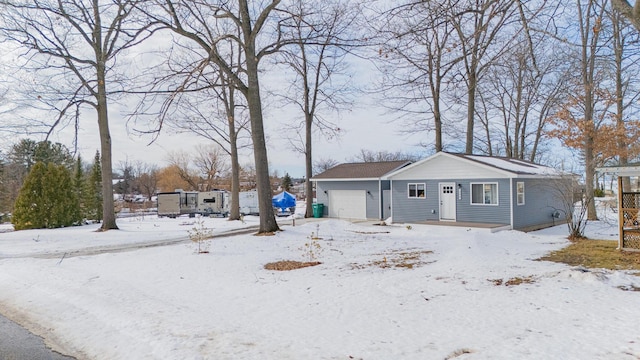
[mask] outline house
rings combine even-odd
[[[390,180],[391,190],[391,215],[394,223],[447,222],[455,222],[498,229],[513,229],[527,231],[555,225],[564,221],[567,204],[566,198],[568,186],[573,180],[571,176],[552,168],[517,159],[439,152],[432,156],[388,174],[383,179]]]
[[[382,219],[390,217],[390,180],[383,179],[385,175],[409,165],[410,161],[389,161],[385,162],[350,163],[340,164],[315,176],[310,180],[315,183],[316,193],[316,201],[323,205],[323,216],[353,220]]]

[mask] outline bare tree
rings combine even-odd
[[[148,15],[153,19],[182,37],[185,41],[191,41],[203,51],[202,65],[214,64],[226,74],[233,85],[246,98],[249,114],[256,170],[260,217],[259,233],[268,233],[279,230],[271,203],[272,193],[269,179],[268,160],[264,127],[259,75],[259,63],[264,57],[277,51],[283,44],[277,31],[280,13],[277,8],[281,0],[273,0],[261,3],[255,3],[244,0],[231,1],[218,4],[210,4],[189,0],[157,0],[152,3],[160,8],[149,9]],[[232,39],[241,45],[243,59],[241,75],[234,69],[235,64],[230,64],[221,45],[227,39]],[[271,33],[266,26],[273,26],[276,31]],[[226,28],[222,23],[229,24]]]
[[[461,58],[452,50],[455,46],[454,29],[450,22],[446,20],[449,15],[451,4],[445,1],[436,1],[423,2],[409,1],[408,3],[395,6],[383,14],[383,22],[375,31],[383,39],[376,60],[383,75],[379,90],[384,97],[384,104],[392,111],[400,114],[401,131],[411,135],[421,131],[434,133],[433,149],[437,152],[444,149],[443,138],[445,114],[448,107],[444,105],[443,97],[447,80],[447,76]]]
[[[515,44],[500,58],[495,60],[493,65],[486,73],[484,81],[479,84],[478,98],[479,102],[478,117],[483,126],[485,134],[484,144],[485,152],[489,155],[498,155],[534,161],[538,159],[539,144],[544,137],[547,120],[551,113],[556,110],[564,95],[568,90],[566,84],[567,58],[556,52],[551,57],[552,49],[559,44],[556,39],[547,35],[555,31],[547,20],[556,12],[554,8],[544,13],[542,7],[535,9],[525,9],[520,3],[522,29],[526,29],[516,38]],[[534,27],[536,31],[529,31],[530,27]],[[479,141],[484,141],[478,136]]]
[[[188,44],[181,47],[180,56],[170,52],[167,59],[168,73],[152,81],[152,90],[147,93],[140,103],[140,108],[146,104],[154,104],[159,97],[165,97],[157,114],[152,114],[179,132],[187,131],[211,141],[222,149],[230,156],[231,168],[231,204],[229,212],[229,220],[240,220],[239,200],[240,176],[239,150],[250,146],[249,122],[246,103],[227,74],[220,68],[201,59],[202,55],[198,55],[199,47]],[[225,56],[236,75],[240,76],[243,53],[240,44],[229,39],[220,43],[220,48],[226,47]],[[141,112],[136,110],[135,117],[141,116]],[[171,91],[163,91],[164,88],[175,89]],[[161,131],[159,127],[152,132]],[[149,110],[143,109],[142,113]]]
[[[638,91],[638,84],[635,80],[639,65],[638,53],[640,42],[638,31],[630,30],[629,24],[615,8],[607,12],[607,16],[610,21],[610,35],[613,60],[612,64],[614,73],[615,85],[615,115],[618,132],[618,165],[625,165],[629,163],[629,159],[637,155],[637,146],[633,146],[633,142],[628,137],[627,127],[629,118],[636,116],[638,110],[636,104],[640,95]],[[623,177],[623,189],[630,189],[631,182],[629,177]]]
[[[399,161],[403,160],[410,161],[415,161],[419,159],[419,156],[414,154],[409,154],[398,151],[399,152],[380,151],[376,152],[371,150],[361,149],[359,153],[348,161],[355,162],[374,162],[395,161]]]
[[[487,70],[492,66],[495,59],[501,57],[512,45],[511,41],[519,32],[512,27],[509,36],[499,37],[507,27],[518,20],[516,2],[508,0],[477,0],[473,2],[457,3],[451,7],[451,14],[450,21],[457,34],[457,40],[461,57],[459,74],[465,86],[467,114],[466,119],[466,130],[465,153],[470,154],[474,151],[474,137],[476,109],[476,101],[478,85]]]
[[[195,167],[201,175],[203,183],[199,188],[200,191],[209,191],[215,188],[216,183],[220,178],[225,176],[229,171],[229,165],[227,155],[221,147],[215,144],[211,144],[207,146],[200,145],[196,147],[196,152],[193,158],[193,163]]]
[[[328,138],[339,136],[340,129],[334,122],[329,120],[326,115],[350,107],[354,90],[352,78],[347,75],[345,59],[347,55],[348,47],[355,45],[355,40],[352,40],[354,22],[359,12],[358,8],[342,0],[326,1],[312,4],[302,0],[295,0],[290,10],[295,16],[289,31],[291,39],[296,39],[295,43],[282,49],[277,60],[292,71],[294,75],[284,93],[278,94],[288,103],[294,104],[303,115],[303,120],[297,123],[289,139],[292,148],[305,156],[306,177],[310,179],[313,175],[312,144],[314,130]],[[305,217],[313,217],[312,201],[307,201],[306,206]],[[311,182],[306,182],[306,193],[311,194],[313,190]]]
[[[321,158],[321,159],[314,161],[313,174],[315,175],[323,172],[338,165],[338,161],[337,161],[333,159],[329,159]],[[308,178],[307,181],[309,181]]]
[[[173,168],[177,172],[178,176],[190,186],[190,190],[198,190],[199,188],[200,179],[197,172],[193,167],[190,155],[184,151],[173,151],[168,154],[167,159],[169,166]]]
[[[636,0],[633,6],[626,0],[611,0],[612,7],[617,10],[620,14],[622,16],[632,23],[635,28],[640,32],[640,1]]]
[[[145,196],[150,201],[152,197],[158,189],[158,173],[159,171],[157,166],[139,161],[136,162],[134,167],[135,175],[135,182],[137,191]]]
[[[123,200],[130,201],[134,190],[136,175],[134,165],[132,161],[127,158],[124,160],[120,161],[116,167],[116,172],[118,172],[119,181],[114,186],[114,192],[121,195]]]
[[[585,160],[586,204],[588,208],[588,220],[597,220],[597,215],[594,201],[593,200],[594,192],[595,170],[596,167],[594,149],[594,98],[597,85],[595,77],[596,73],[596,63],[601,46],[600,42],[601,38],[602,21],[604,13],[604,3],[600,0],[577,0],[577,8],[579,24],[579,44],[580,49],[579,66],[582,88],[582,94],[584,97],[584,118],[585,122],[592,129],[584,132],[584,142],[583,155]]]
[[[6,39],[19,44],[25,51],[26,62],[36,76],[43,76],[46,80],[36,82],[40,87],[35,93],[40,101],[59,113],[50,131],[70,117],[77,128],[80,118],[80,109],[87,105],[96,110],[100,135],[103,195],[103,222],[100,230],[117,229],[114,208],[112,184],[112,156],[107,103],[108,97],[107,82],[115,79],[113,72],[117,56],[137,44],[150,34],[145,26],[137,26],[135,10],[140,0],[117,0],[107,3],[80,0],[23,2],[8,0],[1,0],[2,10],[0,30]]]

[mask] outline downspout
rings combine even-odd
[[[382,222],[383,218],[383,209],[384,205],[383,192],[381,185],[381,180],[379,177],[378,184],[378,188],[379,204],[378,202],[379,208],[379,218]]]
[[[393,181],[391,178],[390,183],[390,200],[389,198],[390,203],[389,208],[390,206],[390,216],[393,222],[394,211],[394,207],[392,206],[393,202]],[[387,219],[382,219],[385,220]]]

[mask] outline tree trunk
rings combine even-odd
[[[231,205],[229,211],[229,220],[240,220],[239,192],[240,190],[240,168],[237,144],[237,134],[235,128],[235,117],[229,115],[228,120],[230,153],[231,161],[231,197],[230,201]],[[233,96],[230,96],[231,106],[232,112],[234,107]]]
[[[103,206],[103,221],[100,230],[104,231],[118,228],[116,224],[116,219],[114,209],[113,187],[112,180],[112,157],[111,140],[108,121],[108,113],[105,80],[105,67],[104,62],[99,61],[97,68],[98,87],[97,100],[97,111],[99,131],[101,146],[102,184]]]
[[[433,114],[434,118],[435,138],[435,151],[440,153],[443,149],[442,138],[442,117],[440,109],[440,100],[439,85],[438,87],[438,92],[433,94]]]
[[[268,160],[263,121],[258,74],[258,60],[255,47],[256,40],[253,31],[247,0],[240,0],[239,5],[242,21],[241,25],[245,42],[245,49],[247,77],[247,100],[250,117],[251,129],[251,134],[253,143],[256,172],[256,177],[260,217],[259,234],[272,232],[280,230],[276,221],[272,203],[272,191],[270,182]]]
[[[595,182],[595,162],[593,152],[593,137],[588,134],[585,144],[585,162],[586,172],[585,177],[586,187],[586,195],[585,193],[588,208],[587,219],[590,220],[596,220],[599,218],[597,216],[594,198]]]
[[[312,124],[313,126],[312,117],[308,114],[305,116],[306,118],[305,130],[306,134],[305,155],[306,179],[305,187],[306,195],[306,201],[305,218],[313,217],[313,207],[312,209],[313,201],[313,188],[312,183],[309,179],[313,176],[312,169]]]
[[[257,65],[255,61],[247,60],[248,80],[248,104],[252,133],[252,137],[254,152],[254,158],[256,170],[256,179],[259,204],[260,222],[259,233],[267,233],[279,230],[275,217],[272,204],[272,191],[270,183],[268,164],[268,160],[264,130],[260,96],[258,86]],[[248,59],[254,55],[247,54]]]
[[[468,99],[467,112],[467,126],[466,141],[465,154],[473,154],[474,129],[475,103],[475,95],[477,83],[475,71],[474,73],[473,71],[469,73]]]
[[[626,133],[624,118],[624,86],[622,77],[623,67],[623,53],[625,44],[622,37],[621,28],[622,22],[620,16],[616,16],[615,10],[612,14],[613,34],[613,48],[615,57],[616,99],[616,125],[618,133],[619,164],[620,166],[628,164]],[[623,189],[619,189],[619,191],[625,190],[630,191],[631,187],[631,178],[627,176],[622,178]]]

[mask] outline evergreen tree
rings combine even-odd
[[[286,173],[282,180],[282,184],[281,185],[284,191],[289,191],[293,185],[292,179],[291,178],[288,173]]]
[[[76,225],[80,220],[78,198],[72,183],[69,170],[63,165],[45,164],[41,162],[36,162],[26,178],[16,201],[12,220],[15,230],[43,228],[54,228]]]
[[[14,211],[12,215],[12,222],[16,230],[30,229],[35,228],[45,228],[46,214],[49,210],[47,204],[43,202],[44,198],[44,182],[46,175],[46,165],[40,162],[33,165],[25,180],[16,200],[14,207]]]
[[[87,179],[85,196],[84,200],[85,218],[100,221],[103,219],[102,194],[102,174],[100,158],[100,154],[98,150],[95,156],[93,165],[90,173]]]
[[[79,224],[81,217],[78,195],[71,176],[71,172],[64,165],[55,165],[50,162],[47,166],[47,181],[52,182],[51,186],[45,186],[45,196],[50,202],[51,214],[48,219],[47,227],[50,228],[66,227]]]
[[[0,194],[0,206],[3,211],[11,212],[17,198],[18,194],[24,183],[25,178],[35,163],[40,162],[45,164],[50,163],[57,165],[63,165],[71,170],[74,164],[74,158],[66,147],[59,143],[53,143],[49,141],[38,142],[28,139],[22,139],[11,147],[4,158],[5,164],[5,173],[1,181],[4,188]]]
[[[86,197],[87,187],[87,181],[85,177],[82,161],[79,154],[76,160],[73,183],[76,194],[79,201],[79,211],[82,218],[86,217],[85,201]]]
[[[8,158],[10,162],[24,166],[28,172],[35,163],[42,162],[46,164],[50,162],[59,165],[64,165],[70,168],[73,166],[74,161],[73,157],[67,148],[63,145],[59,143],[53,143],[49,141],[45,141],[37,142],[30,139],[23,139],[13,146],[8,154]]]

